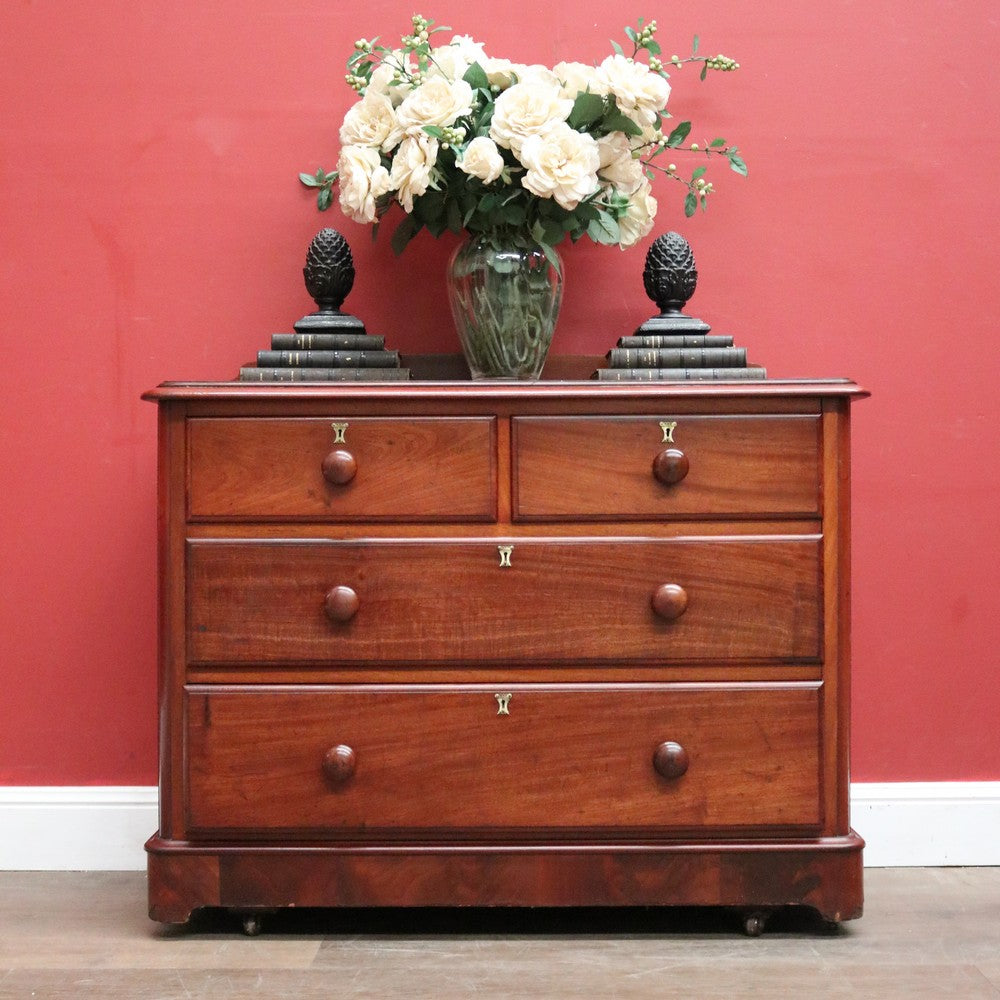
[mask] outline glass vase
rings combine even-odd
[[[448,286],[449,300],[458,336],[473,379],[532,380],[539,378],[552,340],[561,301],[562,285],[562,266],[556,267],[538,244],[525,234],[505,237],[470,235],[452,254],[448,267]]]

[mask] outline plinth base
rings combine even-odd
[[[601,844],[417,845],[312,844],[273,846],[239,843],[205,845],[151,838],[147,844],[150,917],[158,922],[183,923],[199,907],[223,907],[246,911],[292,907],[445,906],[729,906],[758,911],[793,905],[811,907],[830,923],[853,919],[862,915],[862,840],[853,831],[845,837],[798,840]]]

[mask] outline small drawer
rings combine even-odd
[[[799,663],[819,660],[821,650],[820,539],[810,536],[651,539],[644,538],[582,539],[289,540],[260,541],[205,539],[188,542],[188,655],[191,663],[464,663],[587,663],[764,660]]]
[[[721,517],[733,518],[816,517],[820,512],[819,417],[810,415],[774,416],[581,417],[515,417],[512,422],[513,457],[513,515],[516,520],[553,521],[584,518],[602,520]]]
[[[821,822],[819,739],[821,689],[816,685],[747,685],[728,686],[433,687],[193,688],[186,692],[186,798],[189,833],[207,835],[228,831],[280,832],[285,835],[365,838],[394,832],[457,838],[484,831],[649,831],[816,828]]]
[[[188,509],[191,520],[442,521],[491,521],[496,519],[495,418],[420,417],[410,418],[323,418],[196,418],[188,421]]]

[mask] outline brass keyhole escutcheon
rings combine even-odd
[[[659,421],[659,425],[662,431],[662,439],[661,443],[674,443],[673,433],[677,426],[677,421]]]
[[[342,423],[335,422],[331,424],[334,434],[333,444],[346,443],[346,432],[349,425],[346,422]]]
[[[513,549],[513,545],[498,545],[499,563],[500,568],[511,568],[511,560]]]
[[[510,715],[509,709],[509,705],[512,697],[512,693],[498,693],[494,695],[498,705],[497,715]]]

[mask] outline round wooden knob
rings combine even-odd
[[[677,779],[685,774],[688,768],[689,761],[687,752],[678,742],[668,741],[660,744],[656,749],[653,756],[653,766],[657,773],[662,777],[669,780]]]
[[[323,460],[321,468],[324,477],[331,485],[344,485],[350,482],[355,477],[357,470],[357,462],[353,455],[345,449],[333,449]]]
[[[689,472],[689,461],[687,457],[681,450],[674,448],[668,448],[659,453],[654,460],[652,467],[655,478],[664,485],[673,485],[683,480]]]
[[[345,586],[336,586],[327,593],[325,601],[325,610],[329,619],[334,622],[345,623],[351,620],[358,610],[360,604],[358,595],[352,588]]]
[[[351,747],[342,744],[330,748],[325,754],[322,765],[323,772],[328,781],[336,785],[341,785],[347,782],[354,775],[356,768],[356,754]]]
[[[652,597],[652,607],[656,614],[669,621],[673,621],[679,618],[686,610],[688,603],[688,595],[682,586],[675,584],[663,584],[656,589]]]

